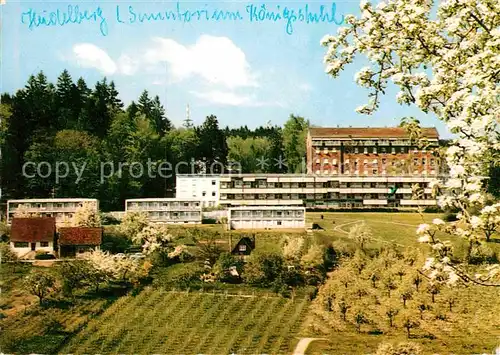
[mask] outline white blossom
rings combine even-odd
[[[430,230],[430,228],[429,224],[427,224],[423,223],[425,224],[420,224],[416,231],[417,235],[420,235],[426,233]]]

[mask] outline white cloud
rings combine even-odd
[[[118,67],[120,72],[125,75],[131,75],[135,74],[138,69],[139,65],[138,61],[131,58],[130,56],[124,54],[119,57],[118,62]]]
[[[263,106],[278,106],[283,107],[284,105],[279,102],[266,102],[257,100],[254,96],[242,95],[229,91],[221,91],[213,90],[215,91],[204,92],[200,92],[192,91],[191,93],[194,95],[211,103],[232,106],[262,107]]]
[[[73,51],[74,57],[78,65],[85,68],[94,68],[98,70],[107,75],[114,74],[118,69],[116,64],[106,52],[100,48],[93,44],[89,43],[81,43],[73,45]]]
[[[169,64],[169,71],[173,78],[178,81],[187,79],[193,76],[200,76],[208,82],[212,84],[217,84],[225,86],[229,88],[244,87],[257,87],[256,75],[251,73],[250,66],[246,59],[245,53],[238,47],[228,37],[216,37],[202,34],[194,45],[188,46],[182,45],[171,39],[157,37],[153,39],[154,45],[145,52],[145,61],[150,64],[165,62]]]

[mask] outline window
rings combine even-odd
[[[185,207],[189,207],[189,203],[188,202],[184,202],[183,205]]]
[[[387,159],[383,158],[385,159],[382,159],[382,165],[386,165]]]
[[[202,194],[202,196],[206,196],[206,191],[203,191]]]
[[[244,252],[247,250],[247,246],[245,245],[239,245],[239,251]]]
[[[392,155],[393,154],[396,154],[396,149],[394,146],[391,150]]]
[[[385,154],[387,151],[386,147],[382,147],[381,150],[381,152]]]
[[[82,248],[81,247],[78,251],[79,254],[81,254],[85,252],[86,251]]]
[[[379,170],[373,169],[372,172],[373,175],[377,175],[378,171]]]
[[[368,154],[369,152],[368,153],[368,149],[366,146],[364,149],[364,154]]]
[[[424,158],[422,158],[422,165],[426,165],[426,159]]]
[[[214,190],[212,193],[212,197],[215,197],[216,196],[216,192]]]
[[[434,159],[430,159],[430,165],[433,166],[435,165],[435,160]]]
[[[418,166],[418,159],[416,158],[414,158],[414,166]]]
[[[216,185],[216,180],[212,180],[212,185]]]
[[[277,221],[277,225],[280,226],[282,225],[282,221]]]
[[[40,246],[43,247],[48,247],[49,246],[49,242],[40,242]]]
[[[357,154],[359,153],[359,151],[358,147],[355,147],[354,149],[354,153]]]
[[[27,248],[29,244],[27,243],[29,242],[14,242],[14,247],[17,248]]]

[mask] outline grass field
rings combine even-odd
[[[306,298],[291,300],[278,297],[225,296],[220,294],[175,292],[150,289],[146,289],[137,296],[127,296],[107,309],[101,316],[90,321],[87,326],[62,349],[61,353],[138,353],[203,354],[257,353],[282,354],[291,352],[296,341],[295,337],[309,304]]]

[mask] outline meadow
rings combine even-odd
[[[284,298],[267,290],[259,290],[244,284],[225,284],[223,288],[204,290],[182,290],[148,286],[141,291],[131,293],[126,290],[109,288],[100,290],[98,294],[91,292],[75,292],[71,299],[54,297],[41,308],[35,298],[22,289],[20,279],[35,266],[20,265],[15,268],[5,267],[1,269],[2,285],[0,350],[19,353],[155,353],[254,354],[258,353],[279,354],[292,353],[300,337],[316,337],[324,339],[310,344],[307,354],[338,354],[373,353],[382,341],[396,342],[409,340],[401,327],[386,329],[383,320],[377,320],[377,303],[370,303],[364,297],[362,303],[352,305],[364,307],[371,320],[358,331],[352,321],[344,324],[335,313],[329,315],[330,329],[310,328],[311,320],[323,324],[325,319],[317,320],[318,298],[311,302],[306,292],[298,292],[291,298]],[[307,214],[307,224],[318,224],[323,229],[307,232],[294,230],[286,231],[227,231],[219,224],[171,228],[172,235],[181,234],[188,229],[197,229],[200,236],[205,231],[218,231],[218,244],[226,251],[243,235],[256,234],[256,252],[281,252],[281,243],[285,235],[305,237],[307,242],[333,246],[336,250],[352,252],[356,249],[356,243],[348,237],[349,228],[363,221],[371,231],[374,238],[366,245],[368,251],[375,251],[382,247],[394,246],[402,251],[415,246],[423,252],[426,246],[417,243],[415,231],[418,225],[443,215],[437,214],[395,213],[374,212],[370,213],[315,212]],[[456,308],[459,312],[448,312],[444,320],[430,321],[414,332],[411,340],[423,345],[425,350],[442,354],[459,353],[485,352],[493,348],[500,336],[500,325],[492,320],[500,312],[498,290],[487,288],[463,290]],[[158,276],[165,279],[177,277],[194,263],[180,263],[163,268]],[[442,295],[436,295],[436,308],[446,313],[446,302]],[[189,233],[181,240],[184,244],[196,249],[196,242]],[[371,299],[385,299],[380,290],[373,290]],[[390,302],[401,301],[396,290]],[[500,243],[489,243],[492,249],[499,250]],[[455,241],[455,246],[460,247],[461,242]]]

